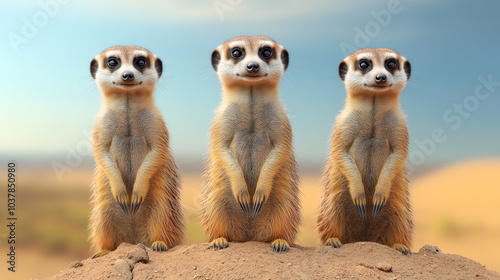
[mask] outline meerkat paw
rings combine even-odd
[[[120,191],[114,196],[116,201],[120,206],[121,208],[127,216],[129,214],[127,206],[127,195],[125,191],[125,190],[121,191]]]
[[[334,248],[340,248],[340,247],[342,244],[338,238],[329,238],[325,243],[326,246],[330,246]]]
[[[382,208],[385,204],[387,200],[386,196],[375,194],[373,200],[373,211],[372,216],[375,217],[379,214]]]
[[[396,243],[397,244],[393,244],[392,247],[394,249],[401,252],[402,254],[407,255],[412,255],[412,254],[411,250],[407,247],[405,245]]]
[[[275,252],[281,253],[282,251],[284,252],[288,250],[289,246],[288,242],[282,239],[277,239],[273,241],[271,245],[272,245],[272,249],[274,253]]]
[[[229,244],[226,238],[221,237],[221,238],[214,239],[211,244],[211,246],[213,250],[217,249],[219,250],[227,248]]]
[[[165,242],[161,241],[154,241],[151,247],[153,251],[161,252],[163,251],[167,251],[168,247]]]
[[[247,190],[240,192],[236,197],[236,199],[243,211],[246,216],[251,217],[250,206],[250,200],[249,195]]]
[[[106,255],[110,253],[112,251],[108,250],[101,250],[101,251],[94,254],[91,258],[92,259],[98,258]]]
[[[254,200],[252,217],[256,217],[256,216],[260,211],[262,207],[266,200],[266,196],[264,194],[255,192],[257,193],[255,193],[253,198]]]
[[[353,196],[353,201],[356,206],[361,217],[364,219],[367,217],[366,210],[366,198],[364,193],[362,193],[358,195],[354,197]]]
[[[132,194],[131,205],[131,214],[134,215],[138,210],[142,203],[144,199],[144,196],[134,191]]]

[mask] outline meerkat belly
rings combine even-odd
[[[148,144],[143,136],[117,135],[113,137],[110,149],[110,152],[122,176],[123,181],[126,187],[128,192],[131,192],[138,171],[148,152],[149,148]]]
[[[267,133],[263,132],[254,132],[250,131],[248,132],[237,132],[231,144],[231,149],[235,156],[243,172],[245,180],[247,184],[250,195],[254,193],[261,169],[272,147]]]
[[[365,191],[369,192],[367,195],[373,191],[377,183],[379,176],[386,161],[390,153],[390,148],[387,139],[375,138],[360,138],[355,139],[350,149],[350,153],[355,162],[362,177],[363,183],[365,187]]]

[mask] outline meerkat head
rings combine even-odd
[[[115,46],[107,49],[95,57],[91,62],[90,67],[90,71],[98,86],[103,93],[128,93],[132,92],[141,93],[152,93],[162,73],[162,63],[160,59],[152,53],[142,47],[134,46]]]
[[[378,93],[382,94],[393,93],[399,94],[405,86],[411,75],[411,64],[407,59],[390,49],[383,48],[373,49],[366,48],[357,51],[343,60],[339,66],[339,74],[341,79],[344,83],[348,92],[361,94],[366,93]]]
[[[260,36],[249,37],[245,36],[241,36],[232,39],[219,46],[213,51],[211,59],[212,65],[218,76],[222,84],[226,86],[239,85],[263,85],[267,84],[272,85],[277,85],[288,66],[289,58],[288,52],[280,45],[271,39],[266,37]]]

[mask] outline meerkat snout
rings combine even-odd
[[[133,81],[134,79],[134,74],[132,72],[126,71],[128,72],[124,72],[122,76],[123,81],[128,81],[126,80]]]
[[[381,73],[382,74],[377,74],[375,78],[375,82],[378,84],[383,84],[387,82],[387,76],[385,74]]]
[[[250,73],[258,73],[260,69],[260,67],[258,63],[256,62],[250,62],[247,66],[247,71]]]

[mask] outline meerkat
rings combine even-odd
[[[94,156],[96,161],[95,176],[92,188],[92,212],[90,222],[91,240],[97,253],[92,258],[100,257],[117,248],[120,243],[125,242],[136,244],[141,243],[157,251],[164,251],[179,244],[182,240],[184,227],[182,218],[183,214],[180,204],[180,186],[177,168],[169,148],[169,135],[159,109],[154,104],[153,94],[163,69],[162,62],[157,56],[142,47],[134,46],[116,46],[107,49],[93,59],[90,65],[90,72],[103,96],[103,103],[93,131]]]
[[[405,164],[409,138],[404,115],[400,109],[399,97],[411,75],[411,64],[407,59],[390,49],[380,48],[378,49],[362,49],[345,58],[339,65],[339,74],[346,87],[347,97],[345,107],[337,118],[331,141],[331,153],[323,174],[322,195],[317,221],[317,227],[323,244],[338,248],[343,243],[362,241],[372,241],[387,245],[405,254],[410,254],[413,224]]]
[[[292,130],[284,108],[278,98],[278,86],[281,78],[288,66],[289,56],[285,48],[269,38],[260,36],[249,37],[244,36],[231,39],[218,47],[213,52],[211,58],[212,65],[218,76],[222,87],[222,101],[216,112],[210,135],[211,141],[202,194],[202,224],[213,249],[224,249],[232,242],[258,241],[271,243],[272,250],[276,252],[286,251],[294,241],[301,222],[297,167],[292,146]]]

